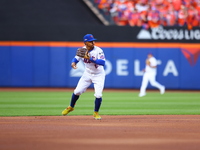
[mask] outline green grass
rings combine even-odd
[[[103,100],[102,105],[100,111],[101,115],[187,115],[200,115],[200,93],[194,92],[167,92],[163,95],[160,95],[159,92],[149,92],[145,97],[139,98],[138,96],[138,92],[118,92],[120,91],[112,92],[104,91],[103,96]],[[72,92],[0,92],[0,116],[60,116],[63,109],[69,105],[70,100]],[[68,115],[91,115],[93,112],[94,103],[94,99],[93,92],[86,92],[81,96],[76,105],[75,110]]]

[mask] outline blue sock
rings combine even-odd
[[[102,100],[102,98],[96,98],[95,101],[95,107],[94,111],[98,112],[100,108]]]
[[[79,97],[79,95],[75,95],[73,92],[71,99],[71,101],[70,106],[74,108],[74,106]]]

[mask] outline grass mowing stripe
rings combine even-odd
[[[200,93],[189,92],[185,93],[175,92],[167,92],[163,95],[160,95],[159,92],[148,92],[147,96],[140,98],[138,97],[138,93],[134,92],[124,92],[114,91],[112,92],[104,92],[102,106],[99,112],[103,115],[146,115],[150,114],[155,115],[168,115],[172,114],[177,115],[196,114],[200,114],[200,103],[199,96],[200,98]],[[71,98],[71,92],[0,92],[0,116],[56,116],[60,115],[63,109],[68,106]],[[94,92],[85,92],[80,98],[77,102],[75,109],[76,110],[68,115],[92,115],[94,106]]]

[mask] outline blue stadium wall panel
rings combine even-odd
[[[200,74],[200,61],[199,57],[200,51],[200,44],[157,44],[145,43],[147,44],[133,43],[124,43],[120,44],[114,43],[99,43],[95,44],[103,49],[107,59],[105,69],[107,74],[105,84],[105,88],[132,88],[139,89],[142,81],[142,70],[145,66],[145,60],[148,53],[153,53],[158,60],[158,68],[157,81],[166,86],[167,89],[200,89],[200,82],[199,78]],[[0,87],[71,87],[75,87],[84,69],[84,65],[80,62],[78,65],[78,69],[72,69],[70,65],[72,59],[75,55],[77,48],[83,45],[80,41],[75,43],[57,43],[51,44],[47,43],[41,44],[0,44]],[[154,89],[151,85],[148,85],[149,88]]]

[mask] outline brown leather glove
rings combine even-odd
[[[85,48],[78,48],[76,54],[78,56],[83,58],[90,59],[89,53],[87,49]]]

